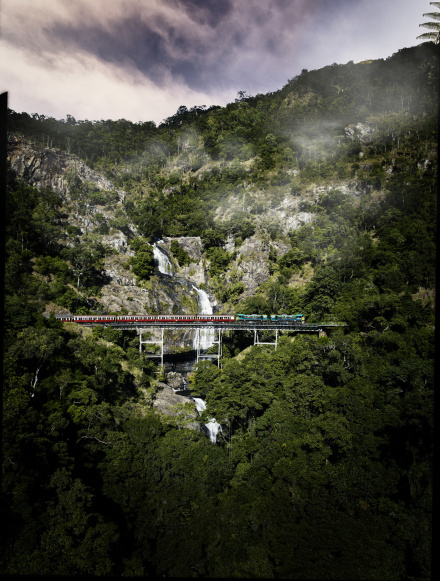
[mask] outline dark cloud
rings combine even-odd
[[[45,106],[61,93],[79,109],[78,87],[93,83],[94,101],[99,111],[99,88],[105,84],[117,98],[121,109],[126,102],[136,116],[144,99],[155,103],[156,115],[162,115],[164,96],[173,109],[176,101],[191,106],[198,102],[223,104],[233,99],[239,89],[249,94],[264,93],[278,89],[304,68],[314,69],[336,62],[341,63],[372,58],[385,58],[405,46],[413,46],[419,33],[417,18],[429,9],[429,0],[424,0],[426,7],[416,7],[414,0],[258,0],[77,0],[0,0],[4,7],[0,46],[8,56],[0,64],[0,72],[6,82],[18,87],[23,102],[33,99],[27,87],[30,75]],[[47,79],[37,87],[38,79]],[[14,54],[15,65],[10,64]]]
[[[234,4],[233,0],[165,0],[165,3],[173,7],[180,12],[185,12],[191,19],[200,24],[206,24],[212,28],[216,28],[233,10]]]
[[[83,52],[93,55],[106,62],[121,65],[129,64],[158,84],[165,82],[170,74],[182,78],[187,85],[197,89],[211,89],[235,81],[236,69],[231,66],[231,61],[247,61],[247,67],[261,68],[261,56],[280,55],[286,50],[286,36],[294,35],[301,24],[301,16],[305,11],[305,0],[270,0],[262,5],[234,0],[167,0],[163,3],[170,8],[171,12],[151,12],[148,17],[142,16],[136,4],[109,27],[107,21],[100,22],[83,15],[80,27],[78,18],[67,21],[53,21],[45,26],[45,34],[57,51],[68,53]]]
[[[139,22],[139,20],[134,16],[125,19],[116,24],[114,28],[110,30],[93,22],[89,24],[85,23],[79,28],[74,24],[54,23],[46,27],[46,33],[51,39],[52,44],[57,47],[58,53],[63,52],[67,54],[83,52],[93,55],[106,62],[122,65],[129,63],[137,69],[159,84],[162,82],[161,71],[165,70],[173,64],[173,60],[169,57],[165,38],[149,26]]]
[[[201,90],[207,82],[211,86],[216,86],[216,79],[223,73],[222,69],[227,66],[228,59],[223,60],[218,52],[208,68],[206,64],[207,55],[212,54],[212,46],[209,41],[201,40],[196,42],[172,23],[164,22],[160,23],[161,33],[147,23],[140,24],[136,18],[128,18],[118,23],[113,32],[98,26],[95,23],[78,28],[66,25],[54,25],[46,30],[54,45],[58,47],[58,52],[73,53],[84,52],[93,55],[103,61],[121,66],[130,65],[160,86],[167,82],[170,76],[182,78],[187,85]]]

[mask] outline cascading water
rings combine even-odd
[[[206,424],[204,424],[208,432],[208,434],[212,443],[216,443],[217,439],[217,435],[220,429],[221,429],[220,424],[213,419],[212,419]],[[206,404],[204,400],[200,398],[193,398],[195,402],[198,412],[201,412],[206,409]]]
[[[198,298],[198,312],[201,314],[212,314],[213,312],[207,293],[193,285],[193,289],[197,292]],[[200,348],[204,350],[208,349],[209,347],[213,345],[215,338],[215,333],[214,329],[204,329],[200,331]]]
[[[155,261],[157,264],[159,272],[169,276],[173,276],[173,268],[171,263],[164,251],[154,243],[153,246],[153,252]],[[163,241],[158,241],[161,242]]]
[[[165,252],[158,244],[163,243],[160,239],[158,242],[153,244],[153,253],[156,264],[160,273],[172,277],[174,277],[173,266]],[[199,346],[201,350],[206,350],[213,345],[215,338],[215,330],[207,328],[200,330],[200,345],[197,344],[197,336],[194,337],[193,346],[195,351]],[[192,288],[197,292],[198,313],[203,314],[212,314],[213,310],[206,292],[192,285]]]

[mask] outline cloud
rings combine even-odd
[[[4,59],[0,65],[0,76],[8,90],[9,107],[19,112],[37,113],[63,119],[68,113],[81,120],[118,119],[124,118],[135,122],[153,120],[159,123],[175,111],[182,103],[189,102],[209,105],[214,104],[209,96],[191,90],[183,84],[165,84],[160,88],[128,66],[123,68],[107,64],[91,56],[73,57],[66,55],[53,62],[51,68],[35,67],[35,59],[29,58],[27,54],[18,52],[4,46],[0,48]],[[225,100],[229,99],[222,95]]]
[[[289,3],[273,0],[261,5],[235,0],[218,0],[214,2],[195,0],[168,0],[164,2],[112,2],[97,0],[91,3],[78,0],[74,3],[67,3],[61,0],[56,11],[52,12],[46,1],[40,2],[40,9],[34,18],[32,9],[22,11],[20,18],[16,10],[10,16],[11,22],[4,39],[11,44],[36,53],[50,62],[54,55],[86,53],[107,62],[118,65],[129,64],[160,86],[167,82],[169,74],[198,90],[212,89],[234,82],[239,68],[251,72],[257,63],[260,71],[267,72],[274,66],[268,62],[275,57],[281,58],[286,51],[286,37],[291,38],[295,31],[299,33],[306,4],[305,0],[293,0]]]
[[[224,104],[233,99],[239,89],[249,94],[264,93],[280,88],[303,68],[313,69],[336,62],[340,63],[388,56],[400,48],[416,44],[415,38],[419,32],[417,17],[425,11],[410,0],[266,0],[262,3],[245,0],[92,0],[38,0],[1,0],[0,72],[4,89],[10,91],[12,101],[29,111],[44,106],[47,110],[68,112],[79,118],[89,117],[101,107],[98,118],[123,117],[134,120],[146,120],[144,110],[150,111],[146,118],[157,122],[174,113],[179,105]],[[414,38],[412,44],[402,40]]]

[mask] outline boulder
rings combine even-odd
[[[153,402],[153,408],[155,409],[161,414],[165,416],[178,416],[180,410],[175,407],[179,404],[191,403],[193,407],[193,411],[189,412],[184,419],[184,426],[190,429],[200,430],[200,425],[197,421],[198,415],[194,401],[187,397],[175,394],[171,387],[163,383],[159,382],[158,384],[159,390],[156,394],[156,398]]]
[[[178,389],[182,387],[184,387],[185,383],[182,374],[175,372],[170,372],[167,374],[166,381],[167,385],[171,387],[173,389]]]

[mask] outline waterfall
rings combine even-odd
[[[198,296],[198,313],[203,314],[212,314],[213,312],[207,293],[193,285],[192,285]],[[200,348],[204,350],[208,349],[209,347],[213,345],[215,338],[215,333],[214,329],[201,329],[200,332]]]
[[[218,431],[221,429],[220,425],[215,419],[211,419],[207,424],[204,424],[208,432],[208,434],[212,443],[216,443]],[[199,413],[206,409],[206,404],[204,400],[200,398],[193,398],[196,404],[196,407]]]
[[[168,276],[174,276],[173,267],[167,255],[161,247],[156,244],[163,242],[164,241],[160,240],[158,242],[153,244],[153,252],[155,261],[158,267],[159,272]],[[203,314],[212,314],[213,310],[206,292],[192,285],[192,288],[196,291],[198,299],[198,313]],[[215,333],[214,329],[200,329],[200,349],[205,350],[212,346],[215,340]],[[197,345],[196,338],[194,338],[194,349],[197,350]]]
[[[153,246],[153,252],[155,261],[157,264],[159,272],[169,276],[173,276],[173,268],[171,263],[164,251],[154,243]],[[164,242],[160,240],[159,242]]]

